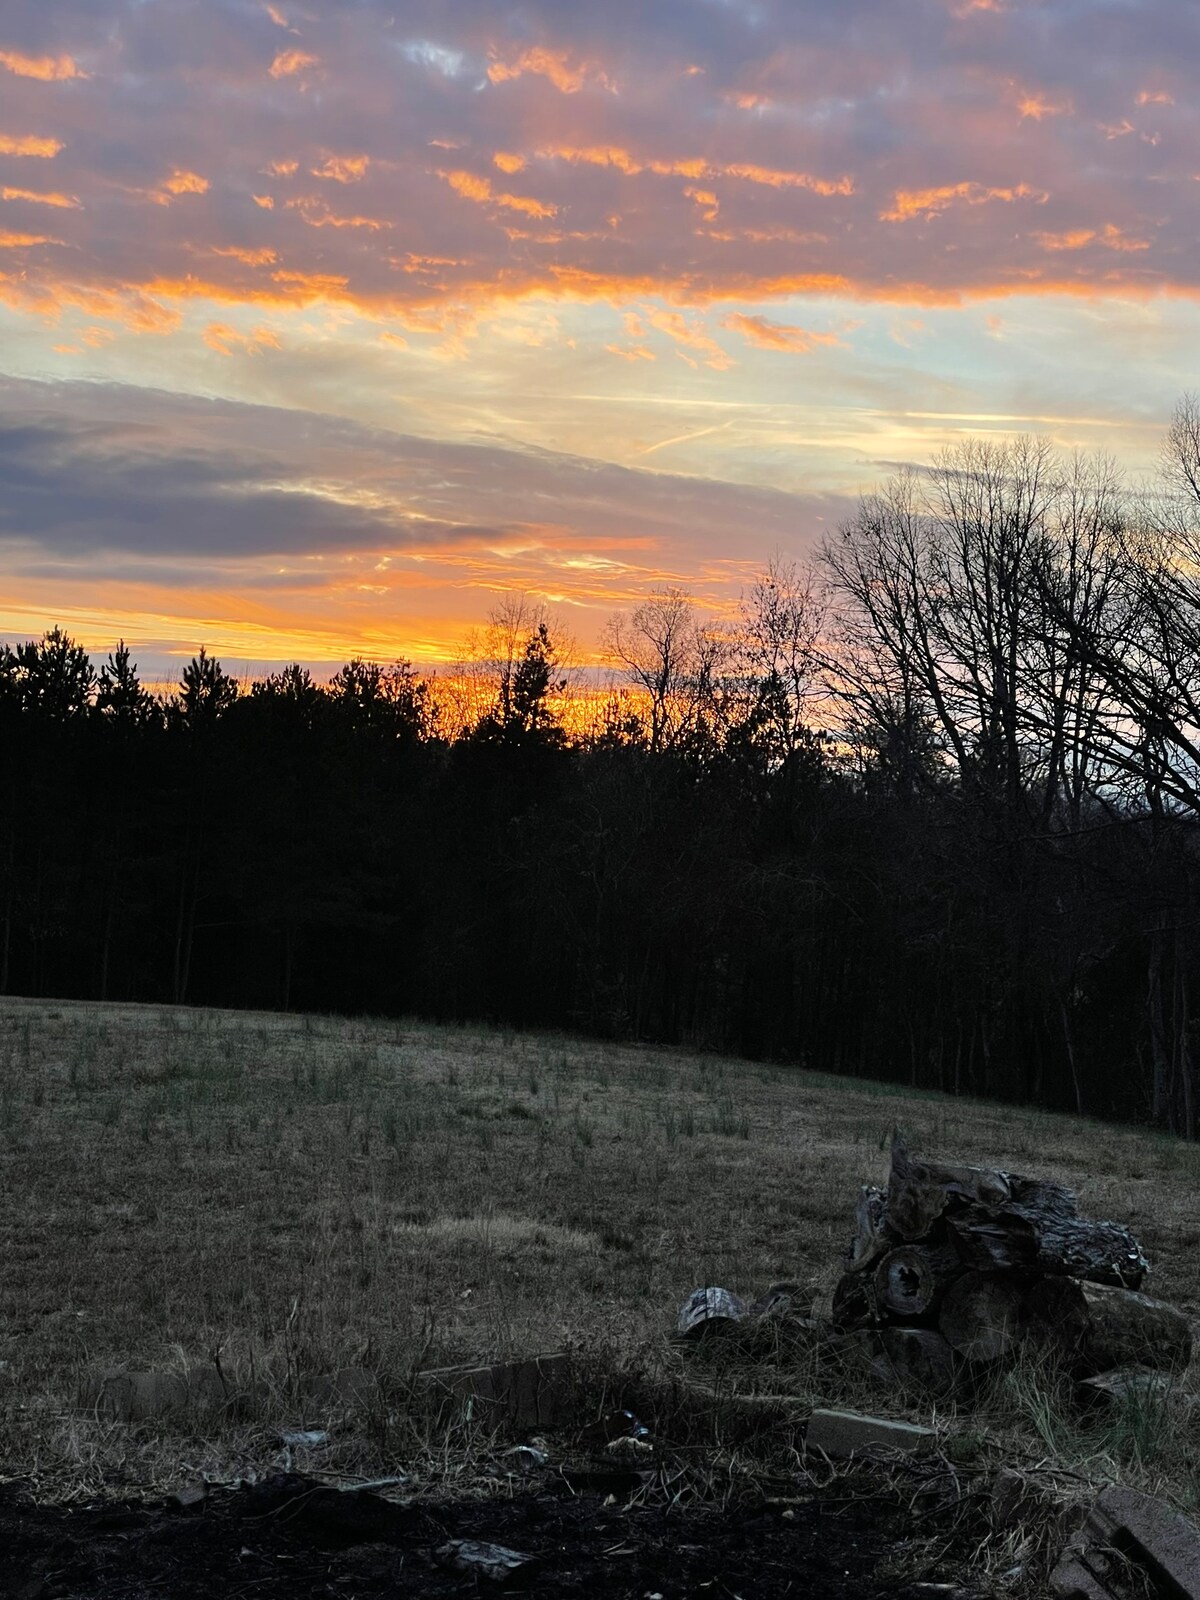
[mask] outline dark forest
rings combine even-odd
[[[1195,925],[1200,739],[1200,408],[1188,398],[1175,411],[1159,481],[1134,493],[1104,458],[1063,458],[1037,440],[971,441],[869,494],[808,571],[777,560],[748,591],[737,616],[704,622],[686,595],[665,589],[609,625],[605,648],[622,685],[586,720],[572,706],[556,625],[522,604],[496,615],[482,708],[458,718],[407,663],[349,662],[325,685],[296,665],[244,687],[201,650],[170,697],[150,695],[124,646],[99,666],[59,629],[0,652],[0,993],[468,1019],[696,1046],[869,1078],[1155,1124],[1196,1137],[1193,995],[1200,993],[1200,946]]]

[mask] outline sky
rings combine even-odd
[[[333,666],[353,655],[447,665],[506,591],[528,593],[594,652],[607,619],[666,584],[686,588],[708,612],[727,610],[773,554],[805,560],[879,479],[968,434],[1042,433],[1062,448],[1110,451],[1134,476],[1151,471],[1175,400],[1197,384],[1200,271],[1200,6],[1160,0],[526,0],[6,0],[0,11],[0,638],[28,638],[57,623],[100,655],[123,636],[152,673],[205,646],[237,670],[296,660]]]

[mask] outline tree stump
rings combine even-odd
[[[1022,1294],[1020,1284],[1011,1277],[969,1272],[950,1286],[942,1303],[937,1325],[950,1346],[966,1359],[982,1362],[995,1360],[1010,1353],[1020,1337],[1022,1318]]]
[[[883,1316],[915,1321],[931,1313],[949,1285],[963,1270],[958,1255],[948,1243],[923,1241],[899,1246],[891,1250],[878,1261],[873,1274],[873,1281],[877,1302]]]

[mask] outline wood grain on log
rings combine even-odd
[[[1009,1199],[1010,1183],[1007,1175],[992,1169],[934,1163],[912,1158],[901,1135],[893,1135],[891,1151],[891,1169],[887,1197],[887,1221],[890,1229],[906,1241],[922,1238],[949,1206],[964,1203],[1001,1204]]]
[[[1140,1367],[1158,1370],[1176,1370],[1188,1366],[1192,1352],[1191,1328],[1185,1315],[1173,1306],[1131,1290],[1086,1282],[1059,1280],[1052,1290],[1049,1281],[1034,1288],[1026,1298],[1030,1316],[1050,1330],[1065,1353],[1080,1372],[1097,1374],[1120,1368]]]
[[[1022,1317],[1022,1292],[1019,1280],[1009,1275],[999,1276],[970,1271],[950,1286],[943,1300],[937,1325],[949,1344],[963,1356],[974,1361],[989,1361],[1007,1355],[1020,1338]]]
[[[1030,1290],[1025,1301],[1034,1329],[1042,1329],[1081,1372],[1100,1373],[1117,1367],[1140,1366],[1163,1370],[1185,1367],[1191,1359],[1192,1343],[1189,1321],[1176,1308],[1131,1290],[1062,1278],[1042,1280]]]
[[[977,1270],[1022,1270],[1079,1278],[1134,1289],[1141,1283],[1148,1265],[1138,1243],[1127,1230],[1112,1222],[1096,1222],[1064,1215],[1057,1202],[1043,1209],[1033,1205],[1011,1204],[1004,1207],[973,1205],[946,1220],[949,1233],[964,1263]]]
[[[855,1212],[856,1232],[849,1248],[847,1267],[852,1272],[865,1270],[892,1242],[886,1228],[886,1197],[883,1190],[876,1186],[862,1186]]]
[[[892,1249],[877,1262],[873,1275],[876,1298],[882,1315],[911,1320],[918,1319],[932,1312],[950,1282],[962,1273],[963,1267],[957,1253],[948,1241],[903,1244]]]

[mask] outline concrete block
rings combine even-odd
[[[180,1372],[108,1370],[92,1373],[83,1383],[80,1404],[108,1420],[136,1423],[155,1419],[173,1412],[186,1410],[211,1411],[227,1405],[229,1397],[216,1367],[205,1363]]]
[[[302,1384],[301,1391],[305,1404],[320,1413],[360,1413],[379,1409],[381,1402],[378,1380],[374,1374],[361,1367],[345,1367]]]
[[[1051,1588],[1058,1600],[1116,1600],[1138,1587],[1130,1583],[1131,1570],[1141,1578],[1141,1588],[1162,1600],[1200,1600],[1200,1529],[1163,1501],[1122,1486],[1105,1490],[1096,1501],[1082,1529],[1072,1537],[1051,1576]]]
[[[562,1352],[478,1367],[463,1366],[432,1370],[417,1374],[416,1392],[440,1407],[471,1408],[474,1416],[486,1421],[506,1421],[521,1431],[563,1425],[572,1419],[574,1408],[573,1376],[570,1358]]]
[[[832,1459],[844,1459],[861,1454],[922,1454],[932,1449],[936,1436],[933,1429],[901,1421],[867,1416],[849,1412],[818,1409],[813,1412],[808,1422],[807,1447],[821,1451]]]

